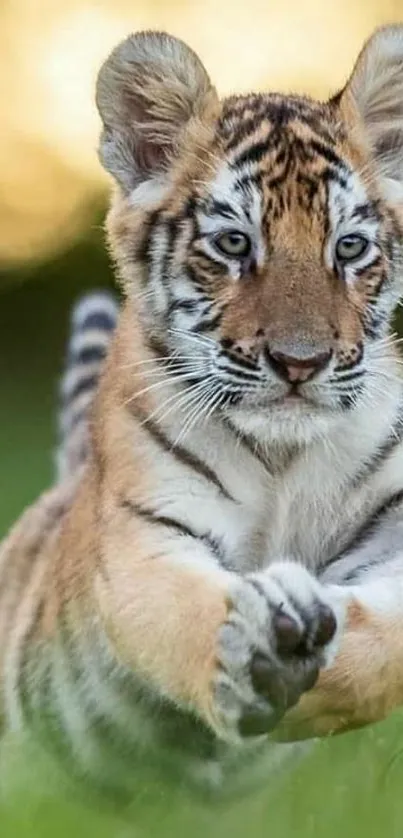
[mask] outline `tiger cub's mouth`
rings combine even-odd
[[[299,413],[315,413],[319,411],[324,411],[330,407],[314,397],[303,392],[297,387],[291,386],[286,392],[276,395],[264,392],[254,398],[240,398],[236,403],[236,408],[251,413],[255,411],[259,412],[263,409],[267,411],[285,412],[289,413],[294,412]]]

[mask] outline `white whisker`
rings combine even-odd
[[[205,386],[205,382],[198,382],[186,389],[185,393],[176,393],[172,394],[153,410],[151,414],[148,414],[146,418],[142,424],[146,424],[149,420],[156,419],[160,424],[173,411],[177,409],[182,409],[187,403],[190,398],[193,397],[198,390]],[[164,412],[160,413],[161,409],[163,412],[169,403],[171,406]]]
[[[209,386],[204,394],[200,394],[203,396],[197,399],[197,403],[193,408],[188,416],[184,425],[175,442],[175,445],[179,444],[180,440],[187,436],[198,420],[202,418],[203,412],[206,406],[209,407],[211,400],[217,393],[217,382],[209,382]]]
[[[170,355],[164,356],[156,356],[151,358],[145,359],[127,364],[121,365],[118,369],[129,369],[133,368],[137,366],[141,366],[150,364],[154,363],[163,365],[167,362],[174,362],[177,360],[186,360],[191,361],[196,359],[194,355],[187,356],[181,355],[177,350]]]
[[[160,376],[170,378],[174,377],[181,373],[193,373],[196,375],[206,372],[205,365],[199,362],[200,363],[194,364],[186,363],[171,367],[166,367],[143,370],[141,372],[133,373],[130,378],[142,378],[146,379]]]
[[[169,379],[165,378],[161,381],[155,382],[152,384],[137,391],[128,399],[122,404],[125,406],[141,396],[149,392],[164,386],[167,386],[185,381],[191,380],[195,375],[187,373],[182,375],[178,374],[177,377],[173,377]]]

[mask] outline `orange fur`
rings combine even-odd
[[[399,617],[382,618],[366,610],[354,600],[350,605],[342,645],[334,665],[322,673],[314,689],[302,697],[297,707],[289,712],[275,733],[276,738],[285,741],[340,733],[382,720],[392,711],[403,704],[403,668],[401,664],[403,653],[403,620]]]

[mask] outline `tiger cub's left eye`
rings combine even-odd
[[[339,262],[350,262],[362,257],[369,247],[369,242],[364,236],[358,235],[347,235],[338,239],[336,246],[336,256]]]
[[[240,258],[247,256],[249,254],[251,247],[251,243],[248,236],[240,232],[235,231],[225,233],[215,238],[215,244],[218,249],[226,255],[231,257]]]

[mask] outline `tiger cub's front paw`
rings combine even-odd
[[[220,630],[218,658],[218,666],[213,687],[213,721],[216,732],[228,741],[240,741],[243,736],[264,734],[273,729],[288,709],[298,701],[302,693],[312,688],[317,680],[320,668],[327,665],[337,646],[341,615],[335,613],[323,588],[306,569],[294,562],[280,562],[272,565],[266,571],[239,578],[231,591],[231,602],[227,620]]]

